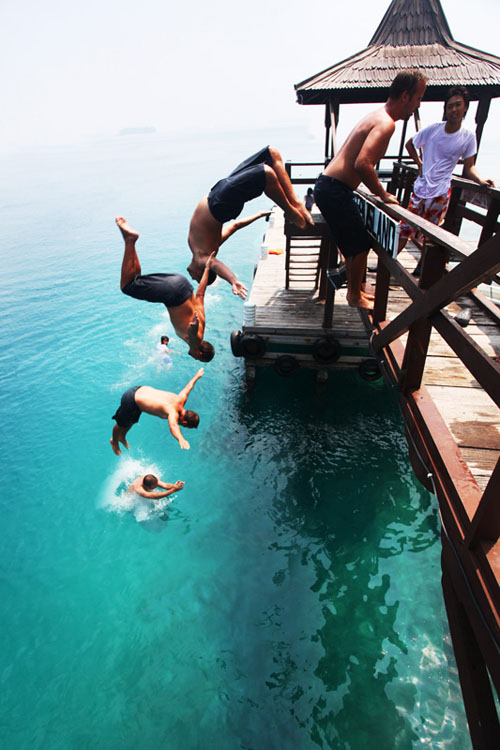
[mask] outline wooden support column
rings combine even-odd
[[[376,324],[386,319],[388,295],[390,279],[390,270],[379,260],[377,267],[374,308],[373,315],[373,322]],[[381,249],[380,253],[385,253],[385,251]]]
[[[330,149],[330,137],[331,123],[330,104],[328,101],[325,106],[325,148],[324,153],[325,157],[325,161],[329,161]]]
[[[500,212],[500,198],[491,198],[488,210],[478,244],[481,245],[493,235],[497,230],[498,219]]]
[[[453,187],[451,192],[450,201],[443,226],[444,229],[458,236],[460,231],[462,220],[462,216],[458,216],[458,207],[464,208],[465,202],[461,200],[462,188],[460,187]]]
[[[474,750],[496,750],[500,745],[500,727],[487,669],[470,621],[454,585],[454,578],[462,573],[456,570],[457,564],[449,542],[443,532],[442,537],[443,550],[442,559],[442,586],[451,635],[471,738]]]
[[[337,151],[337,131],[339,119],[339,104],[338,100],[333,100],[331,99],[329,103],[329,109],[331,120],[332,127],[331,136],[331,145],[330,158],[332,158],[336,155]]]
[[[500,497],[500,459],[499,459],[486,487],[479,505],[473,518],[470,529],[466,537],[465,541],[468,546],[472,546],[480,539],[496,540],[500,535],[500,515],[498,511],[498,501]]]
[[[478,151],[479,149],[480,143],[484,126],[488,116],[491,101],[491,97],[484,97],[479,100],[475,118],[476,124],[476,136]]]
[[[405,395],[420,388],[424,371],[430,337],[432,329],[432,325],[428,317],[420,317],[409,327],[409,334],[402,366],[402,375],[400,383],[400,390]],[[424,247],[423,261],[420,282],[420,289],[428,289],[444,275],[449,252],[438,245],[429,245]]]

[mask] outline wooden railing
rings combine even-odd
[[[398,384],[401,405],[406,425],[412,463],[420,479],[437,495],[442,521],[442,540],[443,590],[473,744],[476,749],[500,747],[500,728],[490,681],[500,696],[500,458],[483,493],[478,486],[461,456],[454,440],[422,383],[432,328],[437,330],[496,406],[500,409],[500,367],[444,309],[451,302],[500,272],[500,235],[491,233],[493,211],[489,208],[486,217],[478,213],[484,236],[491,235],[474,250],[465,242],[444,229],[435,226],[398,206],[386,205],[378,199],[364,194],[365,198],[396,220],[404,220],[418,228],[425,237],[422,268],[419,282],[405,270],[401,264],[375,243],[378,260],[373,322],[372,349],[393,381]],[[405,290],[412,301],[393,321],[387,321],[387,305],[391,278]],[[445,267],[451,252],[463,260],[448,273]],[[491,302],[491,316],[500,322],[500,317]],[[400,338],[406,332],[408,336],[404,348]],[[464,209],[457,208],[455,216],[465,215]],[[398,189],[407,190],[407,186],[401,183]],[[475,212],[467,210],[468,218]]]

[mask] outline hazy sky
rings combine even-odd
[[[303,123],[322,129],[323,108],[297,106],[292,85],[366,47],[390,0],[316,0],[308,4],[302,0],[252,0],[244,3],[233,0],[89,0],[78,4],[60,0],[0,0],[2,95],[2,116],[0,124],[0,151],[22,146],[56,144],[77,141],[88,136],[117,133],[123,127],[150,125],[161,131],[233,128],[266,124]],[[455,39],[498,55],[500,8],[499,0],[441,0]],[[493,114],[500,112],[496,102]]]

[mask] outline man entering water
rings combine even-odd
[[[113,452],[117,455],[121,455],[120,442],[129,450],[129,445],[126,439],[127,433],[132,426],[139,421],[142,412],[168,420],[171,435],[179,442],[181,449],[189,450],[190,446],[180,431],[179,424],[187,428],[197,428],[199,423],[199,417],[196,412],[184,409],[186,401],[197,380],[203,376],[204,371],[201,367],[196,374],[178,394],[161,390],[147,386],[134,386],[128,389],[122,396],[120,406],[112,418],[116,420],[110,441]]]
[[[142,497],[155,500],[163,498],[182,490],[185,484],[182,480],[173,484],[169,483],[165,483],[152,474],[147,474],[136,478],[127,489],[128,494],[133,492]],[[163,488],[164,491],[153,491],[158,487]]]
[[[191,284],[185,276],[177,273],[161,273],[141,275],[141,267],[136,250],[136,243],[139,237],[138,232],[130,227],[123,217],[116,217],[115,220],[125,241],[125,246],[122,264],[120,286],[123,293],[134,298],[164,304],[167,308],[171,321],[178,336],[188,344],[190,356],[203,362],[208,362],[214,357],[214,347],[208,342],[203,340],[205,325],[204,297],[211,265],[213,261],[213,255],[207,258],[205,272],[201,275],[198,289],[195,296]]]
[[[267,146],[238,165],[229,176],[218,181],[212,188],[209,194],[201,199],[192,216],[189,229],[188,241],[193,257],[187,269],[191,277],[200,282],[207,262],[212,254],[216,254],[221,244],[236,231],[269,212],[264,212],[223,226],[228,222],[238,217],[246,202],[264,193],[283,209],[286,218],[301,229],[314,222],[304,205],[296,196],[282,160],[281,154],[273,146]],[[229,267],[216,258],[212,263],[211,272],[208,283],[212,283],[218,275],[231,284],[233,293],[245,298],[248,290]]]

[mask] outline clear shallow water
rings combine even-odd
[[[2,633],[0,657],[1,742],[3,748],[204,748],[302,749],[315,748],[470,748],[440,590],[439,531],[435,502],[411,475],[395,395],[381,384],[365,384],[354,374],[339,374],[318,394],[310,374],[302,371],[289,381],[265,371],[252,394],[245,392],[240,363],[230,354],[229,333],[242,324],[242,304],[219,282],[207,296],[208,336],[218,351],[188,401],[201,415],[200,429],[188,433],[192,451],[181,452],[164,423],[145,414],[130,433],[130,453],[117,459],[109,447],[113,413],[125,388],[136,382],[178,391],[198,368],[174,337],[165,311],[124,297],[117,288],[123,243],[112,219],[119,212],[141,231],[139,250],[144,272],[184,269],[189,259],[184,238],[192,209],[201,194],[228,169],[267,140],[261,133],[200,137],[196,143],[153,136],[136,136],[3,160],[0,210],[7,261],[0,297],[3,456],[1,581]],[[147,471],[158,472],[166,481],[185,480],[185,490],[153,507],[130,500],[122,491],[131,478]],[[243,280],[250,282],[265,223],[259,223],[234,236],[221,251]],[[297,134],[271,134],[288,158],[315,159],[320,151]],[[173,367],[164,369],[154,350],[162,332],[171,336]]]

